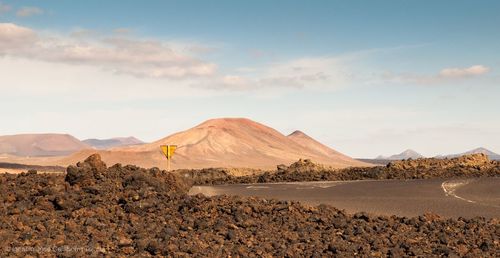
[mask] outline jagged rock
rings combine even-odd
[[[327,169],[323,166],[319,164],[317,164],[313,162],[309,159],[300,159],[300,160],[296,162],[291,164],[286,170],[286,172],[291,173],[299,173],[312,172],[316,172],[325,170]]]
[[[406,170],[411,169],[447,169],[455,167],[465,167],[476,168],[489,167],[494,163],[489,160],[487,155],[481,153],[477,154],[472,154],[450,159],[425,158],[412,160],[412,159],[400,161],[393,161],[387,165],[388,168],[397,169],[402,169]]]
[[[80,162],[75,166],[69,166],[66,171],[66,181],[71,185],[78,184],[83,186],[87,186],[95,184],[95,181],[102,178],[102,172],[106,171],[107,167],[105,163],[101,159],[100,154],[93,154],[87,158],[84,162]]]
[[[102,161],[101,156],[98,154],[94,154],[90,156],[82,163],[87,164],[93,169],[100,172],[105,171],[107,168],[106,164]]]
[[[278,165],[277,166],[277,171],[280,172],[286,171],[288,168],[286,165],[282,164]]]

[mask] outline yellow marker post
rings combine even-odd
[[[172,157],[177,147],[176,145],[161,145],[160,147],[164,155],[167,159],[168,164],[167,167],[167,171],[170,171],[170,165]]]

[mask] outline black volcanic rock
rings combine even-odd
[[[341,169],[334,169],[316,164],[309,160],[300,160],[287,167],[282,165],[275,171],[270,171],[257,175],[244,176],[238,177],[212,169],[195,170],[191,170],[187,173],[182,171],[177,172],[185,177],[191,179],[195,185],[246,183],[286,182],[309,181],[327,181],[350,180],[381,179],[415,179],[438,178],[456,178],[500,176],[500,161],[491,161],[485,154],[472,154],[450,159],[429,158],[412,160],[394,161],[385,166],[363,167],[356,167]]]
[[[327,205],[312,207],[304,206],[296,202],[223,196],[207,197],[200,195],[192,196],[186,195],[190,184],[174,174],[154,168],[148,170],[132,166],[114,165],[106,169],[97,156],[93,156],[72,169],[73,176],[69,178],[62,175],[27,173],[16,175],[0,174],[0,256],[46,256],[69,257],[109,256],[236,257],[290,257],[305,256],[309,257],[336,256],[346,257],[359,256],[363,257],[408,256],[437,257],[445,256],[490,257],[498,256],[500,224],[499,219],[445,219],[433,214],[425,214],[415,218],[376,216],[360,213],[351,215]]]

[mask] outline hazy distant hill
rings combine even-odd
[[[61,156],[71,154],[84,149],[90,149],[92,147],[84,143],[72,136],[67,134],[20,134],[18,135],[14,135],[0,136],[0,154],[8,154],[18,156],[29,156],[33,157],[54,156]]]
[[[381,156],[379,156],[375,159],[382,160],[396,160],[413,159],[424,158],[424,156],[413,150],[409,149],[407,150],[406,150],[401,153],[397,154],[387,157]]]
[[[380,159],[372,159],[360,158],[356,158],[356,160],[358,160],[362,162],[368,163],[376,165],[386,165],[393,161],[394,160]]]
[[[482,147],[481,147],[463,153],[446,155],[442,156],[444,155],[437,156],[437,158],[451,158],[458,157],[463,155],[472,154],[482,153],[486,155],[492,160],[500,160],[500,154],[498,154],[487,149]]]
[[[134,145],[143,144],[144,142],[134,137],[116,137],[118,138],[104,139],[87,139],[83,141],[85,143],[97,149],[107,149],[115,147],[129,146]]]

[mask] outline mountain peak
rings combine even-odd
[[[288,137],[293,136],[309,136],[307,135],[301,131],[299,130],[295,130],[295,131],[288,135]]]
[[[411,149],[408,149],[404,151],[398,154],[397,154],[387,157],[381,155],[376,158],[378,159],[397,160],[410,159],[414,159],[423,158],[424,156],[417,152]]]
[[[334,157],[335,159],[342,160],[347,164],[351,158],[323,144],[299,130],[297,130],[287,136],[287,138],[299,144],[302,148],[307,149],[311,152],[315,152],[321,155],[329,157]],[[365,164],[357,164],[360,165],[367,165]]]
[[[302,137],[297,135],[306,135],[297,132],[289,137],[270,127],[246,118],[218,118],[208,120],[192,128],[171,135],[154,142],[133,148],[137,151],[154,153],[154,158],[163,164],[163,157],[157,154],[160,145],[177,145],[176,155],[172,164],[177,167],[242,167],[265,168],[273,167],[277,164],[287,164],[300,159],[311,159],[317,162],[336,167],[359,166],[366,165],[333,150],[308,137]],[[134,149],[126,149],[128,154]],[[147,165],[158,165],[152,163]]]
[[[474,149],[468,152],[475,153],[479,153],[490,154],[494,154],[493,152],[483,147],[479,147],[475,149]]]
[[[414,154],[421,155],[419,153],[411,149],[408,149],[404,151],[400,154]]]
[[[495,160],[500,160],[500,154],[498,154],[490,150],[483,147],[478,147],[478,148],[465,152],[456,154],[444,155],[437,156],[440,158],[453,158],[465,155],[475,154],[479,154],[481,153],[487,155],[490,159]]]
[[[213,118],[215,119],[210,119],[205,121],[197,126],[196,125],[197,128],[210,126],[223,127],[232,124],[244,124],[248,125],[255,124],[260,124],[256,122],[247,118]]]
[[[500,157],[500,155],[490,150],[483,147],[479,147],[479,148],[474,149],[458,155],[474,154],[478,154],[481,153],[486,155],[490,157],[490,159],[499,159]]]

